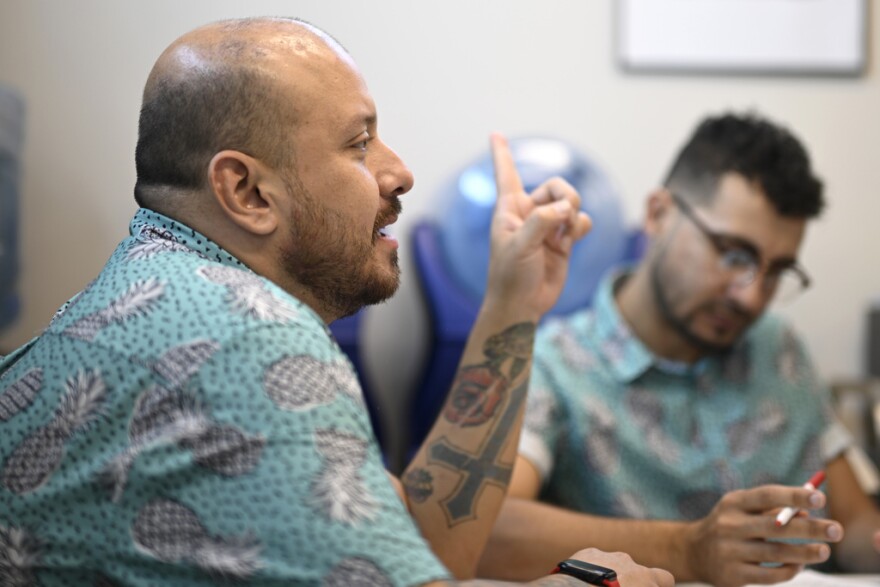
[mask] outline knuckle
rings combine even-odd
[[[731,516],[723,516],[718,519],[716,526],[718,534],[725,536],[733,535],[739,526],[738,520]]]
[[[670,586],[674,585],[675,580],[673,575],[668,571],[658,568],[651,568],[652,574],[657,582],[661,585],[666,586]]]
[[[795,565],[783,565],[785,566],[773,567],[758,567],[758,571],[754,580],[764,583],[776,583],[790,579],[799,572],[799,567]]]
[[[739,501],[743,498],[744,494],[744,490],[738,489],[729,492],[723,495],[721,499],[719,500],[718,505],[724,507],[729,507],[733,504]]]
[[[791,557],[792,552],[787,546],[781,543],[773,542],[767,542],[765,545],[766,558],[771,561],[778,561],[785,560]]]

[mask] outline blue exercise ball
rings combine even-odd
[[[550,314],[564,314],[589,305],[599,280],[605,272],[623,259],[627,249],[627,234],[620,198],[605,173],[590,159],[570,144],[559,139],[539,137],[509,139],[510,148],[525,189],[529,193],[550,177],[561,176],[576,188],[581,195],[582,209],[594,220],[591,232],[574,246],[567,282],[560,297]],[[497,195],[491,155],[487,153],[463,169],[444,189],[443,199],[449,204],[439,220],[442,228],[442,248],[450,274],[464,292],[478,301],[484,294],[489,258],[489,235],[492,212]]]

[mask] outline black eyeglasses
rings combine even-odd
[[[691,222],[704,234],[718,254],[718,269],[729,278],[731,283],[737,287],[744,287],[754,283],[763,270],[763,262],[760,254],[755,246],[742,238],[713,231],[698,217],[690,204],[682,197],[675,193],[670,193],[674,202]],[[787,263],[780,265],[770,265],[767,269],[761,284],[765,294],[772,296],[778,301],[790,301],[810,286],[811,281],[805,270],[796,263]]]

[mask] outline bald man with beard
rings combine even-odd
[[[572,244],[590,229],[576,192],[561,179],[551,179],[530,195],[524,193],[504,139],[492,137],[499,196],[492,227],[492,254],[487,296],[467,347],[444,414],[399,482],[385,472],[353,369],[328,332],[327,323],[390,297],[398,287],[397,240],[387,231],[401,212],[400,198],[413,187],[412,173],[378,135],[376,107],[350,55],[321,29],[293,19],[262,18],[215,23],[185,34],[161,54],[145,86],[136,156],[138,210],[124,239],[99,275],[56,313],[44,333],[0,361],[0,583],[7,585],[393,585],[488,584],[471,579],[510,478],[530,368],[535,325],[561,293]],[[614,569],[623,587],[672,586],[669,573],[635,565],[627,555],[580,550],[576,558]],[[536,584],[584,584],[572,576],[557,574]]]

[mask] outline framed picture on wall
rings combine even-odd
[[[766,73],[836,75],[861,75],[866,68],[868,36],[868,0],[617,0],[617,53],[621,66],[630,71],[677,71],[733,73]]]

